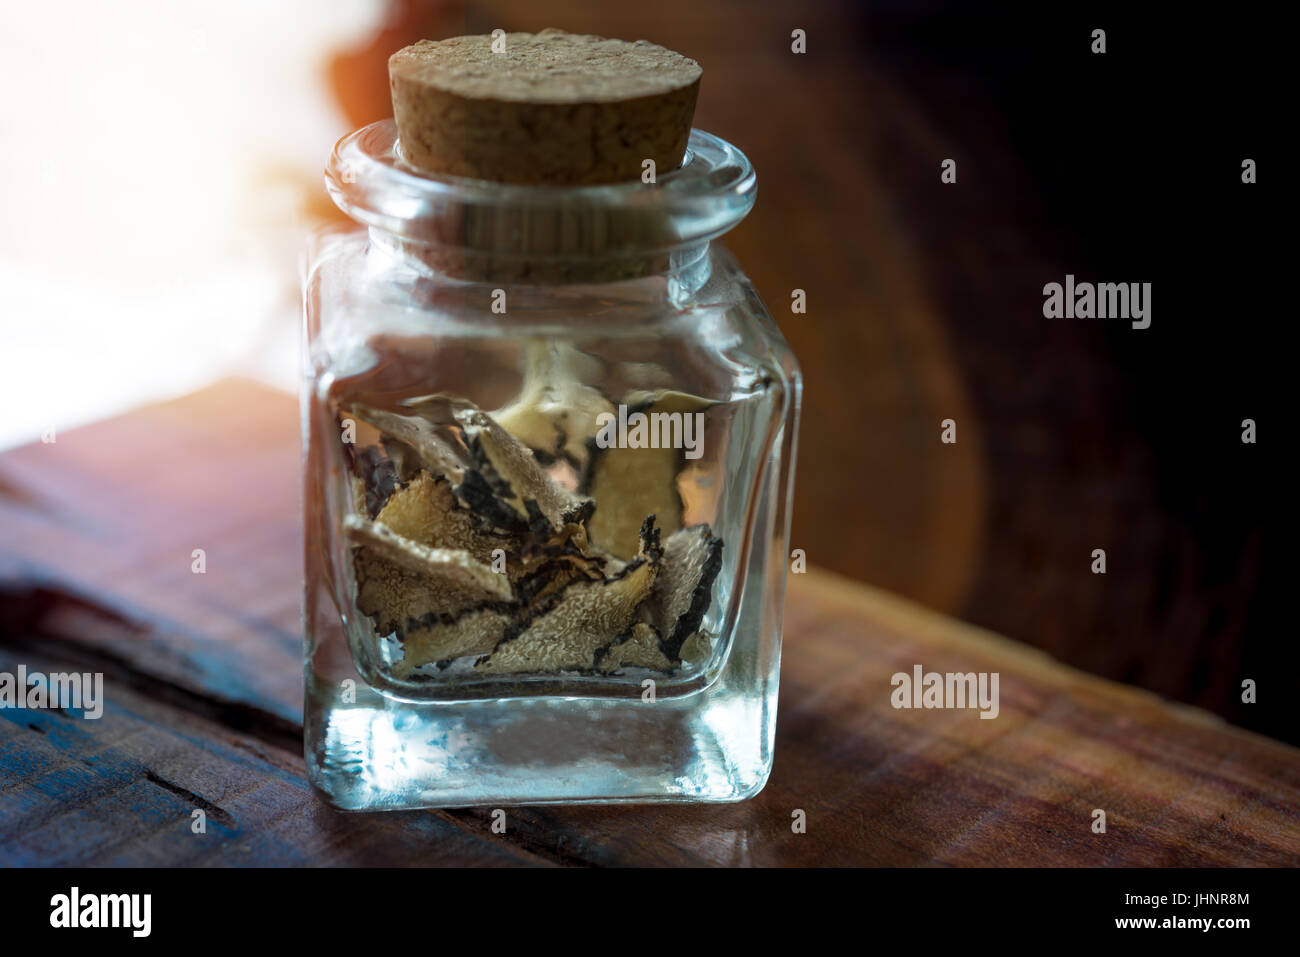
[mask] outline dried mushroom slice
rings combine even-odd
[[[517,574],[522,570],[518,561],[510,562],[510,556],[517,546],[512,538],[482,529],[467,507],[458,500],[446,478],[421,470],[405,485],[393,490],[375,520],[402,537],[425,546],[466,551],[481,563],[492,565],[494,550],[499,548],[507,553],[507,570],[513,564]]]
[[[468,611],[450,622],[435,621],[431,624],[409,627],[398,633],[404,657],[393,666],[393,674],[399,678],[409,677],[413,670],[424,665],[467,656],[479,656],[489,653],[503,638],[514,619],[510,612],[491,608]]]
[[[492,414],[492,418],[502,427],[532,449],[547,456],[565,458],[580,473],[586,468],[591,454],[588,442],[598,431],[598,417],[603,413],[614,411],[614,405],[598,390],[582,383],[601,376],[601,361],[566,343],[534,338],[527,343],[523,387],[514,401]]]
[[[675,664],[665,656],[660,646],[660,635],[654,627],[643,622],[637,622],[629,633],[619,638],[599,655],[596,670],[603,673],[613,673],[625,667],[637,667],[662,672],[670,672]]]
[[[443,475],[456,482],[460,481],[467,464],[465,451],[451,438],[446,435],[430,420],[419,414],[405,415],[354,403],[348,411],[383,434],[386,448],[392,443],[399,443],[415,455],[425,468],[437,475]],[[389,464],[395,476],[399,468],[410,470],[413,466],[408,460],[408,456],[403,450],[400,464]]]
[[[465,503],[476,525],[490,534],[510,536],[517,541],[525,540],[530,533],[528,523],[522,519],[508,500],[512,493],[508,486],[504,486],[491,472],[472,468],[465,471],[462,482],[454,487],[455,496]]]
[[[545,539],[533,539],[523,545],[521,562],[526,575],[556,560],[568,561],[588,567],[595,577],[603,577],[610,559],[591,545],[585,526],[578,522],[570,522]]]
[[[591,502],[561,487],[548,476],[530,449],[478,409],[460,409],[455,412],[456,421],[461,425],[476,471],[487,488],[477,490],[480,495],[485,490],[512,509],[516,517],[536,534],[536,514],[532,513],[527,503],[531,500],[552,532],[572,522],[582,522],[591,512]]]
[[[430,421],[451,424],[457,412],[478,410],[478,406],[470,400],[445,393],[433,393],[424,396],[408,398],[402,402],[404,407]]]
[[[709,661],[713,651],[712,642],[708,635],[696,631],[688,637],[682,644],[679,652],[682,663],[692,667],[702,667]]]
[[[355,474],[349,474],[348,479],[352,511],[359,515],[369,515],[368,508],[365,482],[361,477]]]
[[[524,549],[521,563],[523,571],[517,580],[518,597],[522,603],[536,606],[551,595],[579,579],[602,580],[612,568],[606,557],[594,551],[589,543],[585,527],[579,523],[569,523],[547,540],[528,544]]]
[[[587,581],[571,584],[556,596],[549,610],[536,617],[515,637],[507,639],[488,657],[476,665],[476,671],[492,674],[530,672],[592,671],[597,653],[611,642],[612,636],[623,634],[634,624],[638,607],[649,595],[659,568],[658,562],[640,557],[628,565],[620,577],[604,581]]]
[[[662,649],[673,660],[680,659],[683,642],[698,630],[711,601],[711,590],[722,564],[722,540],[713,535],[708,525],[697,525],[676,531],[668,537],[663,546],[662,568],[647,608],[650,618],[663,636]]]
[[[544,606],[547,599],[580,580],[603,581],[605,577],[600,567],[580,557],[560,556],[547,561],[532,572],[522,577],[518,583],[518,598],[521,603],[534,608]]]
[[[623,401],[629,408],[636,407],[642,408],[649,407],[656,411],[667,412],[703,412],[715,405],[717,401],[675,390],[662,389],[658,390],[632,390],[627,393]]]
[[[383,526],[355,516],[346,516],[344,526],[349,538],[358,546],[354,556],[357,590],[357,608],[374,619],[378,634],[387,634],[405,626],[409,621],[456,614],[486,603],[510,602],[512,592],[506,576],[498,574],[463,550],[435,549],[405,539]]]
[[[627,557],[635,550],[637,531],[645,516],[655,514],[664,533],[672,533],[681,527],[683,508],[677,482],[684,460],[684,449],[663,442],[662,422],[668,422],[670,438],[685,440],[684,417],[708,409],[714,402],[676,391],[629,393],[625,400],[629,418],[639,412],[649,417],[645,432],[646,446],[595,449],[585,490],[597,505],[589,524],[593,541],[619,557]],[[678,416],[677,421],[654,419],[654,415]],[[669,446],[656,448],[652,444]]]
[[[367,450],[365,466],[376,475],[367,485],[375,489],[367,498],[372,518],[399,482],[412,482],[422,469],[449,481],[452,491],[480,530],[499,535],[547,538],[566,523],[587,520],[593,507],[590,501],[570,493],[551,479],[528,447],[517,440],[470,401],[438,394],[406,400],[407,415],[359,404],[351,406],[349,412],[381,432],[388,457],[380,459],[378,449]]]
[[[636,531],[645,515],[658,515],[665,530],[672,531],[681,525],[682,504],[676,486],[680,454],[674,450],[609,449],[603,452],[596,460],[587,492],[597,504],[589,524],[593,540],[616,556],[627,557],[635,549]]]
[[[636,620],[639,607],[647,600],[659,571],[662,554],[659,532],[651,516],[644,522],[640,531],[641,547],[636,557],[601,580],[572,581],[548,597],[541,607],[515,634],[507,637],[490,656],[476,664],[476,670],[487,673],[551,672],[569,670],[592,671],[598,653],[616,637],[628,632]]]
[[[367,446],[356,451],[352,462],[354,473],[362,482],[362,494],[358,503],[358,512],[366,514],[373,519],[398,483],[397,474],[393,463],[385,457],[380,449],[374,446]]]
[[[384,450],[393,463],[399,481],[403,483],[410,482],[419,474],[425,470],[425,466],[419,454],[413,446],[391,436],[385,435],[381,439]]]
[[[581,522],[568,522],[546,539],[529,543],[525,549],[525,562],[531,562],[562,555],[578,556],[589,559],[599,564],[603,564],[605,559],[595,552],[590,542],[586,527]]]

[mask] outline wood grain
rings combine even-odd
[[[520,808],[509,811],[507,835],[492,836],[485,811],[342,815],[316,801],[303,777],[300,749],[301,667],[296,618],[300,576],[296,408],[292,397],[233,380],[199,393],[0,455],[0,668],[103,670],[109,707],[98,723],[52,712],[0,710],[0,862],[124,864],[460,864],[1287,865],[1300,864],[1300,751],[1230,726],[1206,713],[1066,668],[1040,652],[823,571],[790,576],[776,763],[768,786],[755,800],[735,806]],[[998,671],[1002,711],[994,721],[967,711],[894,710],[889,677],[918,663],[930,671]],[[195,807],[209,815],[206,836],[189,832]],[[191,549],[207,550],[207,573],[191,573]],[[1095,808],[1108,812],[1105,835],[1090,831]],[[791,833],[793,810],[807,813],[807,834]]]
[[[178,706],[175,698],[150,696],[148,687],[133,687],[111,671],[106,677],[106,710],[102,718],[88,721],[56,711],[5,711],[0,726],[0,861],[9,866],[408,865],[431,863],[455,865],[548,864],[548,858],[438,813],[382,815],[369,818],[339,814],[319,802],[304,779],[299,756]],[[70,662],[56,647],[54,658],[6,644],[0,651],[0,669],[12,671],[19,661],[42,672],[66,669]],[[205,814],[203,833],[193,831],[196,809]]]

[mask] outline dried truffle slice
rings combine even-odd
[[[711,638],[703,632],[694,632],[682,643],[679,653],[682,664],[693,667],[701,667],[708,662],[712,655],[713,650]]]
[[[588,442],[598,431],[598,416],[614,410],[614,406],[600,391],[582,383],[601,374],[601,361],[566,343],[534,338],[527,343],[523,386],[517,399],[490,415],[498,424],[529,447],[550,457],[563,457],[581,474],[588,464],[591,452]]]
[[[501,482],[491,471],[472,468],[465,471],[461,482],[453,488],[457,498],[465,503],[475,523],[489,533],[512,536],[519,540],[528,538],[530,531],[528,522],[522,519],[509,500],[513,493],[509,486]]]
[[[660,515],[664,529],[671,531],[681,526],[682,505],[676,486],[680,454],[674,450],[645,450],[609,449],[596,460],[588,491],[597,504],[589,524],[593,540],[615,555],[626,557],[634,550],[636,529],[647,514]]]
[[[490,673],[592,671],[598,651],[610,644],[611,637],[625,633],[634,623],[638,607],[649,595],[659,568],[658,562],[639,557],[628,565],[620,577],[606,581],[574,583],[558,594],[549,610],[535,618],[519,635],[503,642],[491,655],[476,665],[476,671]]]
[[[367,515],[368,513],[365,482],[359,475],[351,474],[348,478],[352,510],[359,515]]]
[[[484,608],[467,612],[450,622],[436,621],[430,625],[419,625],[401,630],[398,635],[403,652],[403,658],[393,666],[393,674],[399,678],[407,678],[414,669],[427,664],[468,656],[478,656],[489,653],[502,640],[514,618],[509,612],[490,608]]]
[[[418,452],[410,445],[389,435],[383,435],[381,441],[384,449],[393,463],[399,481],[403,483],[410,482],[420,473],[425,470],[425,466]]]
[[[635,389],[630,391],[624,396],[623,403],[630,408],[635,407],[643,408],[649,407],[656,411],[669,412],[703,412],[716,405],[716,401],[692,394],[670,389],[649,390]]]
[[[626,565],[616,560],[607,563],[607,574],[603,581],[574,581],[548,597],[525,625],[499,645],[490,657],[479,662],[475,669],[489,673],[550,672],[565,670],[592,670],[597,653],[612,642],[613,637],[626,633],[635,622],[638,610],[649,596],[659,569],[663,550],[653,517],[648,517],[640,530],[641,547],[637,556]]]
[[[683,508],[677,482],[684,460],[684,450],[680,448],[622,447],[597,449],[593,440],[594,455],[584,490],[597,504],[589,525],[593,542],[619,556],[626,557],[635,550],[637,531],[645,516],[655,514],[664,533],[672,533],[681,526]],[[661,414],[685,416],[708,409],[714,402],[674,390],[654,393],[631,392],[624,401],[629,417],[638,412],[651,416]],[[647,440],[652,435],[647,424]]]
[[[399,536],[386,527],[355,516],[346,516],[344,524],[348,537],[359,546],[354,555],[357,590],[357,608],[374,619],[378,634],[386,634],[403,627],[411,620],[454,615],[482,604],[509,602],[513,596],[507,577],[494,572],[465,551],[429,548]]]
[[[416,474],[413,459],[436,476],[445,476],[452,484],[455,496],[465,503],[479,527],[502,534],[538,534],[529,503],[533,502],[542,519],[541,538],[547,538],[566,522],[587,520],[593,507],[589,500],[576,496],[552,481],[530,450],[469,401],[439,393],[405,401],[412,414],[404,415],[356,403],[350,411],[382,433],[393,460],[387,470],[403,480]]]
[[[663,636],[662,649],[669,658],[678,661],[684,641],[698,630],[711,601],[711,589],[721,567],[723,542],[705,525],[697,525],[676,531],[668,537],[663,546],[662,568],[647,608],[650,618]]]
[[[637,622],[631,631],[610,645],[599,655],[596,670],[603,673],[613,673],[624,667],[638,667],[667,673],[674,668],[674,663],[665,656],[660,646],[660,635],[654,627],[643,622]]]
[[[477,469],[494,495],[507,504],[522,521],[532,527],[532,516],[526,503],[533,500],[552,533],[570,522],[583,521],[591,512],[591,503],[556,484],[546,473],[530,449],[478,409],[460,409],[455,412],[455,418],[465,432],[466,442]]]
[[[441,432],[435,424],[420,414],[405,415],[354,403],[348,411],[385,435],[386,445],[395,440],[413,451],[425,468],[437,475],[443,475],[456,482],[460,481],[467,465],[466,453],[455,441]],[[403,460],[401,466],[410,469],[410,463]],[[397,466],[392,469],[396,475]]]
[[[623,569],[621,563],[613,570],[606,557],[595,552],[590,545],[585,527],[579,523],[568,523],[548,540],[528,544],[523,550],[521,565],[522,571],[517,580],[518,599],[523,603],[536,606],[545,599],[580,578],[600,580]]]
[[[651,557],[657,562],[662,554],[661,538],[654,514],[644,520],[639,534],[640,544],[636,557]],[[618,557],[601,550],[596,546],[592,546],[605,558],[605,573],[607,578],[618,577],[630,563]]]
[[[605,577],[600,566],[581,557],[569,556],[559,556],[545,562],[534,570],[521,577],[517,584],[519,601],[523,604],[533,607],[543,606],[548,598],[579,580],[603,581]]]
[[[354,473],[360,477],[363,487],[363,501],[365,513],[372,518],[378,513],[384,503],[397,485],[397,473],[394,465],[377,446],[368,446],[357,450],[353,460]]]
[[[591,545],[585,526],[579,522],[569,522],[545,539],[537,538],[526,542],[522,548],[521,563],[525,573],[530,573],[551,562],[561,560],[577,563],[589,568],[595,577],[603,577],[611,559]]]
[[[517,573],[522,571],[518,560],[510,562],[510,555],[517,547],[513,538],[483,530],[473,517],[469,509],[458,501],[448,480],[421,470],[405,485],[394,490],[376,517],[376,521],[408,540],[434,548],[467,550],[479,563],[492,564],[494,550],[499,548],[507,553],[507,569],[513,564]]]

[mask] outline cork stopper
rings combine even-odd
[[[657,175],[679,166],[686,150],[702,71],[697,62],[647,41],[629,42],[549,29],[536,34],[518,33],[458,37],[439,41],[420,41],[393,54],[389,61],[390,86],[402,157],[422,171],[509,183],[541,185],[587,185],[640,179],[645,159],[653,159]]]

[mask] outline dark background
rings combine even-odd
[[[1289,172],[1278,144],[1295,111],[1281,102],[1286,33],[1260,9],[1247,6],[1163,12],[1099,5],[1029,9],[948,3],[598,2],[392,3],[389,29],[336,53],[328,79],[354,126],[388,115],[386,56],[414,39],[547,27],[657,42],[700,60],[704,75],[696,123],[746,150],[760,175],[755,213],[728,237],[801,361],[806,381],[792,542],[811,562],[895,592],[1046,650],[1069,664],[1210,709],[1239,724],[1297,743],[1294,631],[1281,617],[1282,547],[1292,508],[1281,482],[1288,435],[1290,230],[1281,192]],[[1083,282],[1152,282],[1152,326],[1134,331],[1125,320],[1044,319],[1042,286],[1068,274]],[[793,288],[807,290],[808,315],[789,314]],[[941,419],[958,421],[957,445],[939,443]],[[1241,419],[1257,420],[1258,445],[1241,444]],[[1241,161],[1257,161],[1259,183],[1241,184]],[[940,183],[940,163],[957,160],[957,184]],[[1240,702],[1244,678],[1258,682],[1258,704]],[[1107,53],[1090,53],[1092,29],[1106,29]],[[807,30],[807,54],[789,51],[794,28]],[[1094,548],[1107,550],[1107,574],[1090,572]]]

